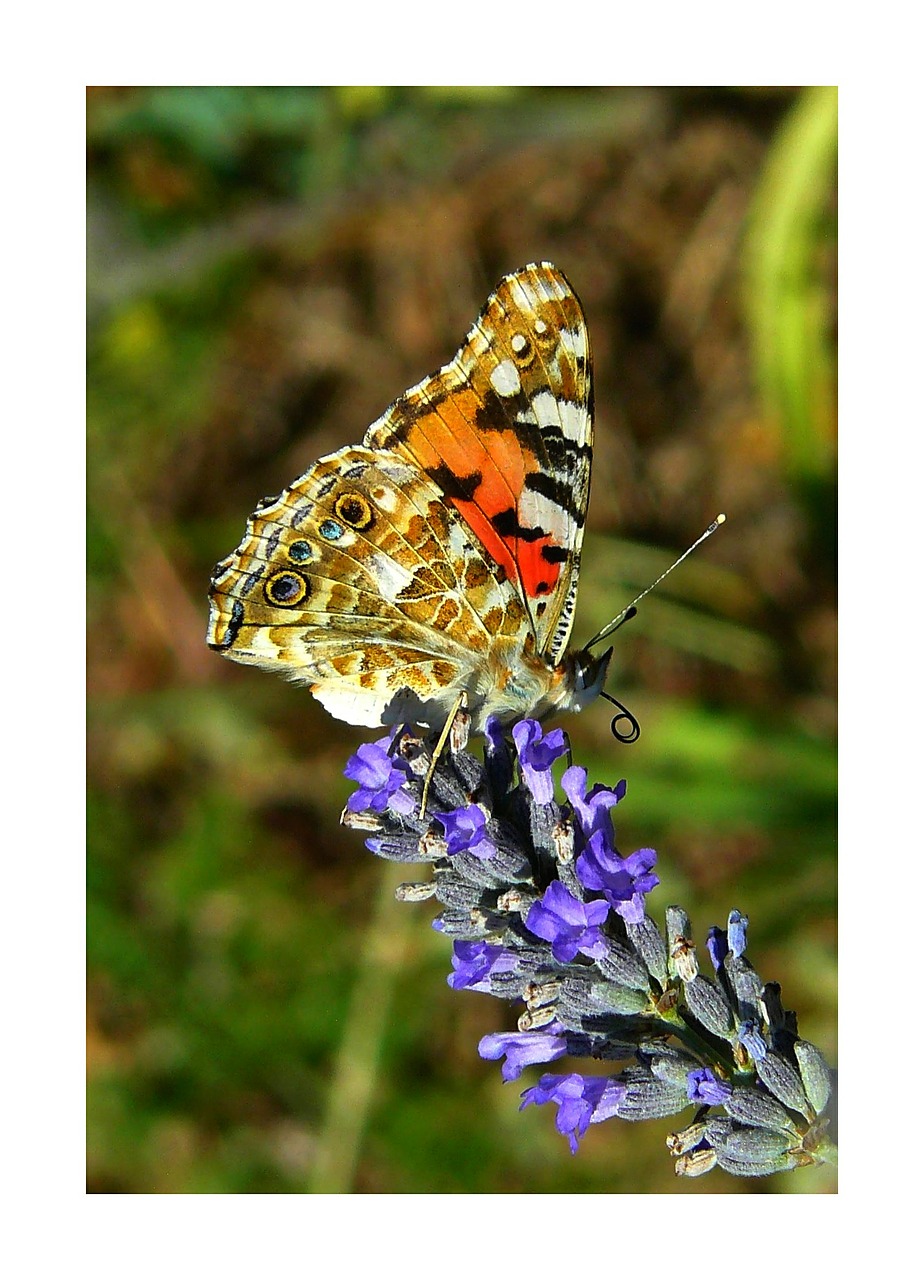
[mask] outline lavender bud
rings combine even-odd
[[[696,1177],[701,1176],[709,1172],[717,1165],[717,1152],[710,1147],[681,1156],[675,1163],[675,1172],[677,1176]]]
[[[707,1030],[724,1039],[730,1039],[733,1033],[734,1021],[732,1011],[723,992],[711,982],[698,975],[684,985],[684,993],[689,1008],[695,1017]]]
[[[419,902],[424,901],[434,896],[437,887],[434,881],[426,882],[405,882],[398,885],[395,890],[395,896],[398,901],[407,902]]]
[[[758,1128],[744,1128],[733,1131],[723,1144],[717,1148],[718,1165],[728,1172],[741,1176],[763,1176],[795,1168],[799,1160],[790,1149],[791,1140],[784,1135]]]
[[[638,924],[626,923],[626,931],[630,941],[644,962],[650,975],[656,979],[662,987],[666,986],[668,974],[667,954],[663,936],[653,920],[646,916]]]
[[[519,1017],[517,1024],[518,1030],[524,1032],[540,1029],[555,1022],[557,1014],[556,1006],[550,1006],[528,1010]]]
[[[621,1077],[626,1086],[625,1096],[618,1108],[618,1114],[626,1120],[640,1120],[658,1118],[675,1114],[689,1105],[685,1086],[656,1079],[646,1067],[627,1067]]]
[[[795,1125],[785,1109],[774,1099],[756,1089],[744,1086],[733,1088],[730,1095],[723,1103],[726,1113],[734,1119],[751,1126],[778,1131],[790,1136],[788,1145],[792,1145],[792,1136],[798,1133]]]
[[[636,954],[614,942],[608,940],[607,952],[597,959],[597,966],[603,975],[621,984],[648,993],[650,988],[648,973]]]
[[[631,987],[623,986],[616,982],[611,982],[595,984],[594,991],[602,1007],[625,1016],[642,1013],[651,1006],[649,993]]]
[[[766,1087],[787,1107],[809,1119],[814,1113],[807,1097],[798,1071],[777,1052],[770,1050],[764,1057],[756,1062],[757,1074]]]
[[[800,1040],[796,1042],[794,1049],[807,1097],[816,1114],[823,1112],[828,1103],[831,1091],[831,1076],[824,1058],[816,1046],[809,1042]]]

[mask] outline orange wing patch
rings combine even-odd
[[[549,263],[538,263],[503,278],[452,361],[405,393],[369,428],[364,442],[368,448],[392,453],[428,474],[483,548],[498,581],[511,581],[527,608],[538,652],[558,662],[567,647],[575,602],[584,519],[588,500],[593,437],[590,345],[580,304],[564,277]]]
[[[513,426],[484,432],[477,430],[477,415],[486,413],[483,400],[469,387],[431,405],[428,412],[407,415],[399,442],[436,482],[507,577],[520,582],[527,597],[533,599],[554,592],[563,558],[551,534],[540,529],[521,527],[516,510],[528,474],[538,474],[540,467],[527,471],[526,459],[533,457]]]

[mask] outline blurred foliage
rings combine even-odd
[[[834,416],[835,380],[831,342],[833,306],[829,280],[833,247],[830,224],[837,137],[837,91],[830,86],[807,92],[773,142],[751,207],[749,240],[744,255],[748,268],[745,278],[746,300],[752,331],[752,346],[766,420],[781,432],[789,472],[794,479],[817,479],[823,484],[830,475],[834,450]]]
[[[480,1035],[515,1024],[513,1008],[447,987],[448,946],[428,927],[433,908],[393,902],[395,875],[338,826],[345,758],[364,735],[329,719],[305,692],[212,655],[203,645],[210,566],[236,544],[257,498],[277,491],[323,453],[356,440],[393,397],[450,356],[498,277],[532,259],[550,258],[566,271],[585,303],[596,357],[597,449],[576,638],[586,638],[654,577],[722,509],[730,520],[621,630],[611,686],[643,723],[636,747],[614,744],[603,705],[568,723],[576,757],[600,781],[629,778],[618,828],[623,850],[654,843],[664,883],[653,906],[683,901],[700,937],[733,906],[751,914],[754,963],[799,1013],[801,1033],[834,1054],[835,623],[834,424],[834,91],[830,89],[93,88],[88,94],[89,390],[89,981],[88,1008],[89,1188],[96,1192],[540,1192],[563,1191],[803,1192],[831,1190],[826,1170],[744,1185],[719,1175],[675,1185],[661,1125],[598,1125],[572,1159],[546,1108],[517,1113],[518,1091],[476,1055]]]

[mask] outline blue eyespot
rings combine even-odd
[[[325,519],[319,527],[319,533],[327,540],[334,541],[338,539],[343,535],[344,531],[343,527],[335,521],[330,519]]]
[[[304,540],[296,540],[288,547],[288,555],[291,560],[298,563],[303,563],[311,560],[313,553],[310,543]]]

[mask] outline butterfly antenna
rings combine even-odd
[[[726,518],[725,514],[719,514],[698,539],[657,578],[584,646],[585,650],[590,650],[610,635],[637,613],[637,604],[652,591],[703,542],[715,532],[719,526],[725,522]],[[613,728],[614,735],[623,740],[634,741],[634,738],[626,739]],[[637,725],[624,707],[620,709],[625,713]],[[608,699],[616,705],[622,707],[613,699]]]
[[[604,690],[600,690],[600,696],[618,709],[618,714],[612,719],[610,728],[614,737],[625,744],[632,744],[640,737],[640,726],[638,721],[625,705]],[[627,724],[627,728],[619,727],[624,720]]]

